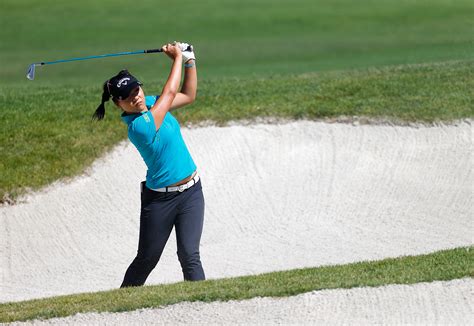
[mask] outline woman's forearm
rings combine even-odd
[[[154,118],[155,125],[157,130],[159,129],[164,118],[166,114],[171,108],[173,101],[178,93],[178,89],[180,84],[181,76],[182,56],[180,51],[174,58],[171,70],[166,83],[159,98],[155,103],[151,109],[152,114]]]
[[[172,67],[166,83],[164,87],[162,92],[162,96],[165,96],[169,94],[174,97],[177,94],[179,87],[181,79],[181,74],[182,58],[181,54],[174,59]]]
[[[190,60],[186,63],[195,65],[192,67],[185,67],[185,72],[183,84],[181,89],[181,93],[185,94],[192,102],[196,98],[197,88],[197,71],[195,63],[195,60]]]

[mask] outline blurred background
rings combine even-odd
[[[160,47],[164,43],[176,40],[189,42],[195,46],[201,79],[230,76],[285,74],[386,65],[427,62],[471,58],[474,50],[474,2],[470,0],[361,0],[273,0],[141,1],[107,0],[101,1],[3,0],[0,4],[0,84],[27,84],[31,87],[47,84],[81,84],[89,82],[98,84],[125,66],[146,82],[155,78],[165,78],[168,72],[169,61],[159,55],[141,55],[66,63],[37,68],[37,79],[32,83],[24,77],[29,63]]]

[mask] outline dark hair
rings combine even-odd
[[[121,100],[127,98],[134,87],[143,85],[143,84],[139,81],[125,69],[119,72],[118,74],[106,81],[103,85],[103,90],[101,104],[97,108],[95,112],[92,117],[92,119],[101,120],[105,117],[105,103],[112,97],[114,101]]]
[[[108,101],[110,101],[109,100],[111,96],[109,89],[109,80],[107,80],[103,85],[103,90],[101,103],[97,108],[95,112],[92,117],[92,119],[101,120],[104,118],[105,114],[105,108],[104,103]]]

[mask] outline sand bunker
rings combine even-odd
[[[446,282],[421,283],[413,285],[392,285],[376,288],[357,288],[346,290],[326,290],[307,293],[287,298],[255,298],[251,300],[207,303],[197,302],[192,303],[186,302],[158,309],[145,309],[124,313],[102,313],[78,314],[72,317],[53,319],[44,322],[38,321],[18,324],[51,325],[76,325],[80,324],[93,325],[200,325],[263,324],[304,324],[308,325],[329,324],[428,324],[461,325],[471,324],[474,316],[472,305],[474,282],[471,278]]]
[[[183,129],[183,133],[201,174],[206,202],[205,224],[201,248],[203,265],[208,278],[218,278],[305,267],[344,263],[423,253],[472,244],[473,191],[472,160],[472,129],[470,121],[454,126],[422,127],[360,126],[303,121],[283,124]],[[102,159],[97,161],[87,174],[67,183],[57,183],[40,193],[27,197],[23,204],[0,207],[0,253],[1,261],[0,302],[117,288],[137,249],[139,217],[139,183],[145,176],[145,167],[135,148],[125,141]],[[173,234],[157,267],[149,277],[147,284],[174,282],[183,280],[176,254],[176,242]]]

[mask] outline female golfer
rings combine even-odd
[[[148,168],[146,180],[141,183],[141,206],[139,240],[137,255],[126,271],[121,287],[138,286],[143,285],[147,278],[158,262],[174,225],[177,239],[177,252],[185,280],[193,281],[204,280],[205,276],[200,259],[199,246],[203,227],[204,211],[204,198],[196,166],[183,140],[178,122],[169,111],[191,103],[195,100],[197,85],[197,76],[194,51],[181,51],[189,45],[176,43],[164,45],[162,49],[173,61],[170,73],[160,96],[145,96],[141,83],[127,71],[123,70],[103,84],[102,102],[97,109],[93,117],[101,120],[105,113],[104,103],[112,97],[113,102],[123,111],[122,118],[128,127],[128,137],[140,153]],[[183,61],[185,68],[183,85],[179,91]]]

